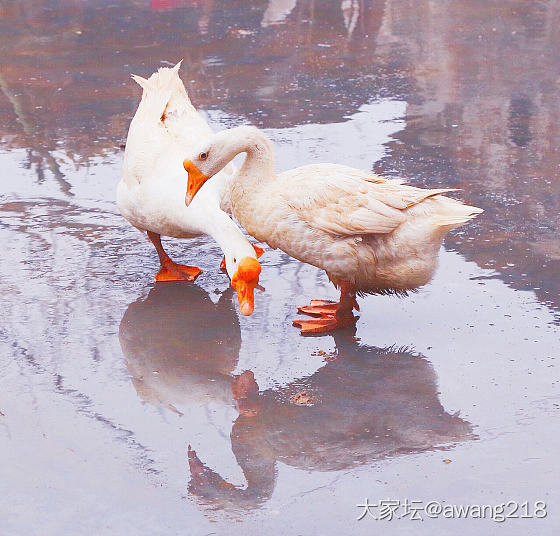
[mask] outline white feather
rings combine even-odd
[[[204,234],[211,235],[219,244],[228,258],[256,257],[253,248],[225,211],[230,209],[230,185],[235,169],[232,164],[216,175],[216,180],[202,188],[198,197],[187,207],[185,203],[188,175],[182,164],[186,154],[203,138],[212,133],[210,127],[193,106],[178,73],[181,62],[171,68],[161,68],[147,79],[132,74],[133,79],[143,88],[142,99],[130,126],[125,151],[123,174],[117,190],[117,204],[124,217],[133,225],[139,229],[177,238],[188,238]]]

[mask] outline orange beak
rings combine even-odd
[[[254,310],[254,290],[258,285],[261,268],[260,264],[257,260],[250,257],[245,257],[240,262],[237,270],[232,279],[231,284],[233,288],[237,291],[238,299],[241,313],[246,316],[250,316]]]
[[[189,206],[197,192],[198,192],[203,185],[209,178],[209,177],[203,174],[189,159],[185,159],[183,163],[184,168],[188,173],[188,180],[187,191],[185,199],[185,203],[187,207]]]

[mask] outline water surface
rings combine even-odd
[[[560,349],[560,206],[558,105],[560,3],[553,1],[414,0],[120,1],[26,0],[0,3],[0,292],[0,443],[3,534],[344,534],[496,534],[554,534],[558,529],[558,356]],[[144,75],[183,58],[182,77],[194,103],[217,129],[248,122],[263,128],[276,143],[279,171],[311,162],[334,161],[408,179],[414,185],[461,188],[460,197],[486,210],[474,223],[451,234],[441,252],[440,268],[433,282],[409,298],[370,297],[360,301],[361,315],[356,330],[303,339],[291,325],[297,303],[337,295],[322,272],[269,250],[262,259],[264,294],[257,295],[256,313],[241,318],[226,276],[219,272],[220,251],[209,239],[165,242],[172,256],[203,268],[196,285],[152,284],[159,263],[150,243],[118,214],[114,201],[128,125],[141,95],[129,73]],[[547,519],[390,521],[356,520],[365,497],[373,503],[382,499],[437,500],[452,504],[492,504],[544,500],[548,506]],[[251,395],[238,404],[233,395],[241,387]],[[294,404],[303,391],[309,404]]]

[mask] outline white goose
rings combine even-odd
[[[469,221],[483,210],[441,195],[451,189],[423,189],[405,185],[398,179],[389,180],[351,167],[333,164],[307,165],[276,175],[273,147],[264,134],[254,127],[244,126],[220,132],[201,144],[183,164],[188,174],[187,206],[208,179],[218,173],[239,153],[247,153],[244,164],[233,180],[231,198],[234,215],[251,235],[299,260],[324,269],[331,280],[342,292],[339,302],[313,300],[309,306],[300,307],[299,311],[320,318],[294,321],[303,334],[323,332],[349,325],[355,321],[353,309],[357,309],[356,294],[379,293],[403,294],[429,282],[435,272],[439,248],[448,231]]]
[[[238,294],[240,309],[244,315],[251,315],[254,307],[254,289],[258,284],[260,265],[256,259],[262,250],[254,248],[224,210],[229,208],[229,189],[234,170],[232,164],[216,175],[216,180],[201,189],[199,197],[188,208],[183,201],[186,190],[185,174],[182,165],[185,149],[194,146],[203,137],[212,133],[209,126],[192,105],[178,73],[181,62],[172,68],[161,68],[148,79],[133,75],[132,77],[143,89],[142,99],[130,126],[125,151],[123,174],[117,190],[117,205],[122,214],[134,227],[146,232],[158,252],[161,267],[155,278],[157,282],[179,280],[194,281],[201,271],[198,267],[175,264],[167,254],[161,244],[161,235],[177,238],[190,238],[205,234],[215,239],[224,253],[226,270]]]

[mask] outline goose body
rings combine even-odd
[[[231,180],[235,170],[233,165],[228,165],[216,175],[216,180],[200,190],[200,198],[187,207],[184,202],[187,184],[182,162],[185,149],[194,146],[213,131],[192,105],[178,73],[180,63],[173,68],[161,68],[148,79],[133,75],[133,79],[140,84],[143,90],[142,99],[130,126],[126,144],[122,178],[117,189],[117,205],[123,216],[135,227],[146,232],[156,248],[161,262],[161,268],[156,277],[156,281],[185,280],[193,281],[200,272],[199,268],[176,264],[168,257],[161,244],[160,237],[190,238],[206,234],[214,238],[224,252],[226,269],[230,277],[234,279],[241,264],[249,265],[253,271],[259,270],[256,251],[226,212],[230,210],[229,196]],[[247,302],[241,312],[245,314],[252,312],[252,304],[247,303],[252,299],[252,289],[243,288],[245,298],[239,300]]]
[[[436,270],[438,253],[444,237],[450,230],[467,222],[483,210],[442,195],[450,189],[426,189],[409,186],[398,179],[388,179],[343,165],[331,164],[308,165],[277,174],[274,169],[274,155],[271,143],[257,128],[244,126],[218,133],[201,145],[183,164],[189,173],[189,191],[204,183],[239,153],[247,152],[246,160],[231,184],[231,199],[234,215],[252,236],[274,248],[278,248],[294,258],[325,270],[329,277],[342,291],[341,303],[333,304],[317,301],[299,311],[322,317],[314,321],[307,321],[308,332],[322,331],[348,323],[324,316],[341,316],[341,310],[346,313],[356,306],[355,293],[389,293],[404,294],[429,282]],[[199,155],[205,153],[209,156],[202,162]]]
[[[229,186],[235,170],[232,164],[216,175],[216,180],[201,190],[200,203],[194,203],[187,208],[180,198],[185,195],[186,185],[181,156],[186,148],[195,146],[202,139],[212,134],[210,127],[193,106],[178,75],[179,64],[173,68],[161,68],[148,79],[133,75],[133,79],[139,83],[143,89],[142,99],[136,113],[131,122],[126,144],[122,179],[118,186],[117,195],[118,206],[125,217],[137,228],[176,238],[190,238],[209,233],[211,218],[202,216],[208,208],[215,217],[217,210],[230,211],[229,196]]]

